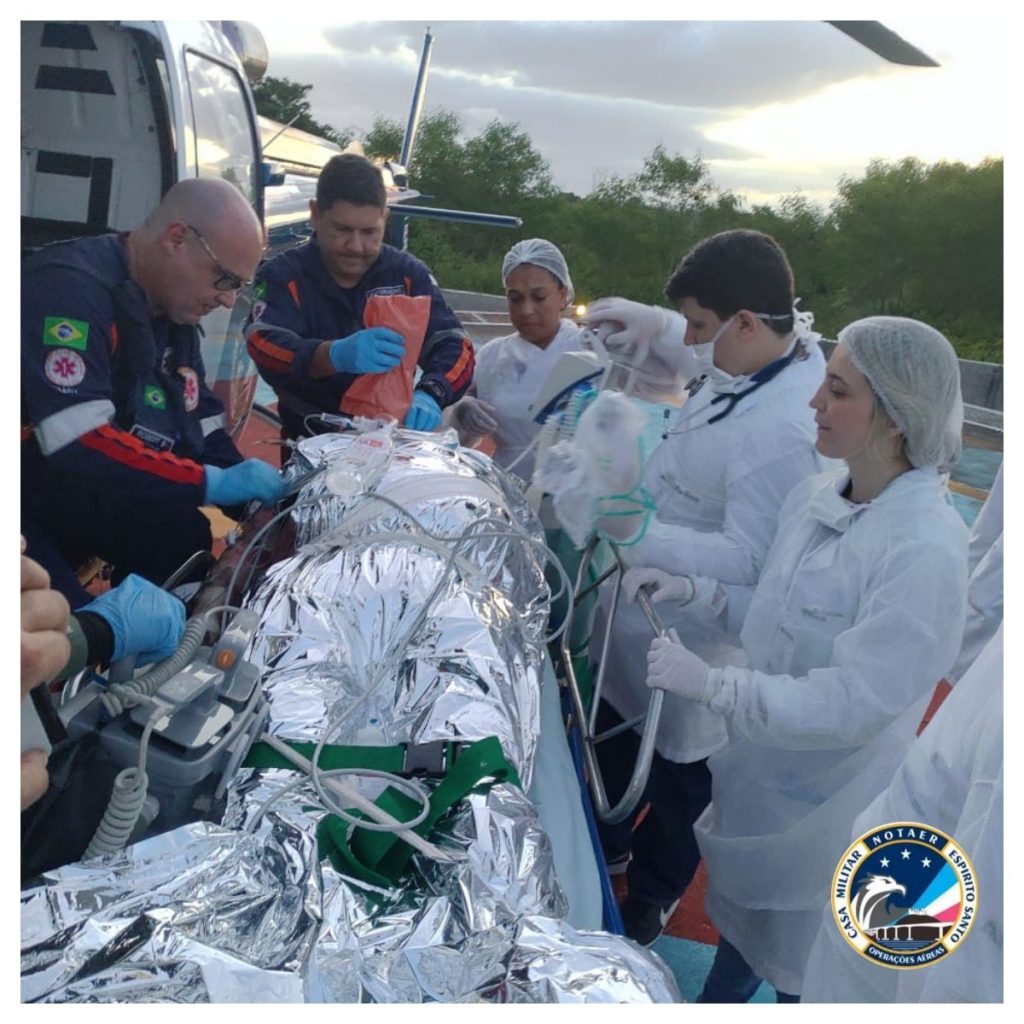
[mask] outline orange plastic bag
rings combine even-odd
[[[364,374],[358,377],[346,391],[340,403],[340,411],[347,415],[371,417],[383,416],[394,418],[398,423],[402,422],[411,404],[416,367],[425,336],[430,316],[431,300],[429,296],[385,295],[372,295],[367,300],[363,316],[364,326],[369,327],[387,327],[399,333],[405,339],[405,352],[400,364],[382,374]]]

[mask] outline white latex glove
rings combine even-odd
[[[589,306],[582,320],[591,329],[599,324],[610,322],[619,326],[619,330],[604,337],[603,341],[609,351],[624,355],[636,352],[638,348],[646,348],[665,327],[659,308],[617,297],[610,297],[597,300]]]
[[[697,371],[696,362],[684,343],[686,320],[681,314],[662,308],[615,297],[598,300],[590,305],[582,321],[591,327],[605,325],[600,333],[604,346],[612,357],[638,370],[634,386],[637,396],[652,401],[670,400],[681,392],[683,386]],[[608,330],[612,326],[617,326],[620,330]]]
[[[671,600],[683,606],[693,600],[695,593],[694,583],[690,577],[685,575],[676,576],[659,569],[650,567],[631,568],[625,573],[622,583],[622,590],[628,602],[634,602],[638,591],[643,585],[654,588],[647,593],[653,604]]]
[[[721,674],[719,670],[713,670],[700,658],[684,646],[679,639],[676,631],[671,629],[668,638],[656,638],[652,643],[647,655],[648,671],[646,683],[649,687],[661,689],[708,706],[721,687]]]
[[[466,395],[454,405],[452,412],[452,420],[462,440],[463,435],[475,438],[494,433],[498,428],[495,411],[491,405],[473,396]]]

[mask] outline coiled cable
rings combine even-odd
[[[145,770],[149,741],[154,727],[165,712],[164,707],[158,707],[150,717],[143,732],[137,765],[122,770],[115,778],[110,799],[104,814],[83,855],[83,860],[120,851],[128,841],[138,821],[146,799],[149,781]]]
[[[113,718],[126,709],[142,702],[139,698],[150,698],[162,684],[170,679],[189,663],[198,651],[207,630],[207,619],[204,615],[192,618],[187,622],[181,641],[176,651],[167,659],[154,666],[147,672],[126,683],[113,684],[100,699],[103,709]]]

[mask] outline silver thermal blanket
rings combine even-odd
[[[300,443],[287,471],[300,489],[292,512],[297,534],[296,554],[272,566],[245,601],[262,619],[247,656],[260,670],[269,707],[268,731],[282,740],[368,746],[497,738],[525,788],[506,782],[474,789],[430,834],[431,841],[457,858],[445,863],[418,852],[395,886],[379,887],[338,872],[318,851],[317,826],[327,812],[306,774],[283,768],[242,769],[231,778],[223,823],[194,822],[100,859],[50,872],[22,895],[22,999],[36,1001],[647,1002],[679,999],[673,978],[657,957],[621,937],[575,929],[564,920],[569,908],[556,874],[551,841],[526,793],[535,774],[550,593],[544,579],[543,531],[518,489],[486,458],[458,447],[453,436],[394,432],[385,466],[368,473],[357,493],[344,496],[331,489],[331,470],[344,466],[352,435],[323,435]],[[359,790],[375,800],[388,782],[361,775]]]

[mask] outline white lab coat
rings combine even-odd
[[[710,403],[716,396],[707,383],[683,405],[666,439],[655,450],[646,464],[643,482],[654,498],[658,511],[641,543],[620,549],[630,565],[652,565],[675,574],[689,574],[752,587],[757,580],[776,527],[778,512],[790,490],[805,477],[821,470],[824,463],[814,450],[815,428],[809,401],[823,380],[825,362],[819,346],[812,344],[807,359],[795,361],[755,392],[741,400],[727,417],[711,425],[706,422],[723,408]],[[625,720],[644,714],[651,696],[646,681],[646,652],[652,639],[651,629],[639,606],[619,601],[608,658],[603,695]],[[724,720],[700,705],[666,693],[656,742],[658,752],[667,759],[688,763],[704,758],[727,742]],[[712,665],[743,664],[736,631],[700,622],[685,609],[660,603],[656,610],[666,625],[675,627],[682,642]],[[594,637],[602,637],[610,600],[610,585],[605,585],[595,619]]]
[[[977,517],[971,530],[968,557],[969,578],[967,619],[959,656],[949,675],[950,682],[954,683],[962,677],[1002,623],[1003,615],[1003,469],[1001,464],[988,497]]]
[[[496,447],[493,460],[502,467],[509,465],[528,447],[541,428],[527,416],[527,409],[537,396],[546,378],[563,353],[580,350],[581,327],[564,318],[555,337],[544,350],[525,340],[517,333],[493,340],[482,347],[476,354],[476,365],[471,393],[494,408],[498,429],[494,436]],[[522,479],[531,480],[535,460],[531,452],[516,465],[513,472]]]
[[[912,739],[933,688],[955,660],[965,618],[967,529],[950,502],[945,477],[933,469],[916,469],[897,476],[874,501],[854,505],[840,497],[849,475],[835,470],[806,480],[793,490],[780,515],[778,531],[739,634],[751,668],[724,668],[722,689],[711,702],[728,722],[729,743],[709,760],[713,781],[712,801],[694,827],[709,877],[706,907],[712,921],[759,975],[783,992],[798,993],[835,867],[847,845],[851,821],[890,779]]]
[[[1000,1002],[1003,997],[1003,729],[1003,638],[1001,625],[910,750],[888,786],[853,823],[850,841],[883,823],[916,820],[950,835],[971,858],[978,888],[977,917],[970,932],[953,953],[922,969],[894,970],[878,966],[856,953],[842,937],[827,906],[807,965],[802,996],[806,1002]]]

